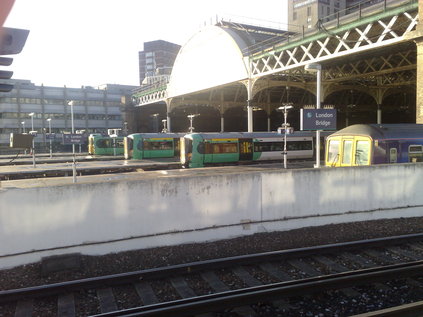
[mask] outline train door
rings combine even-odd
[[[392,146],[389,150],[389,163],[397,163],[398,161],[398,152],[397,148],[393,147]]]
[[[140,138],[138,142],[137,148],[141,153],[141,155],[142,159],[151,158],[151,153],[150,146],[151,142],[150,139],[144,138],[145,137],[141,138]]]
[[[244,138],[246,139],[239,139],[239,160],[242,161],[249,161],[253,160],[253,144],[252,139],[248,139]]]

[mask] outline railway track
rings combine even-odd
[[[390,300],[394,299],[399,303],[410,303],[423,296],[423,234],[411,235],[336,244],[224,258],[79,280],[22,289],[0,291],[0,316],[195,316],[301,316],[300,312],[305,306],[319,310],[322,316],[334,316],[331,301],[342,301],[347,304],[336,304],[345,308],[338,316],[346,316],[384,308],[371,304],[378,301],[377,295],[390,294],[393,298],[385,300],[389,306],[398,306]],[[364,300],[368,303],[367,307],[361,307],[359,302]],[[411,298],[414,293],[417,299]]]

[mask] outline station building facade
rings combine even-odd
[[[13,91],[0,93],[0,152],[6,152],[9,146],[10,133],[28,133],[33,128],[37,133],[35,140],[36,148],[42,148],[46,143],[46,136],[51,126],[51,132],[55,134],[55,139],[59,144],[62,133],[71,133],[71,107],[68,105],[69,101],[74,101],[73,109],[74,129],[86,133],[107,133],[107,129],[126,129],[126,114],[123,102],[125,96],[130,96],[132,91],[137,86],[106,84],[98,87],[84,86],[77,88],[41,86],[36,85],[29,80],[11,80],[7,83],[14,83]]]
[[[319,20],[326,22],[327,21],[335,19],[339,16],[347,14],[358,9],[359,6],[368,6],[381,1],[379,0],[304,0],[289,0],[288,5],[288,20],[289,30],[293,32],[300,33],[316,26]]]

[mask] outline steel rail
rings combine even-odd
[[[131,283],[135,280],[143,280],[162,279],[171,276],[189,274],[196,272],[207,270],[214,270],[236,265],[245,265],[308,256],[318,254],[324,254],[373,247],[385,247],[388,245],[392,245],[423,240],[423,233],[419,234],[414,234],[355,241],[317,246],[259,253],[216,259],[181,264],[165,267],[142,270],[90,278],[23,288],[0,291],[0,303],[15,301],[27,298],[36,298],[84,289],[90,289],[107,286],[121,285]]]
[[[412,317],[423,316],[423,300],[418,302],[412,303],[380,310],[372,312],[365,313],[352,316],[350,317]]]
[[[138,316],[147,316],[151,317],[168,316],[187,316],[233,308],[260,302],[267,302],[285,297],[290,297],[298,295],[303,295],[333,289],[341,289],[364,284],[371,284],[377,282],[395,279],[399,279],[423,274],[423,261],[412,262],[360,270],[346,272],[297,280],[266,285],[219,293],[157,304],[144,306],[118,311],[94,315],[91,317],[102,317],[123,316],[127,317]]]

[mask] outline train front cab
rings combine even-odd
[[[370,165],[372,160],[372,140],[370,137],[362,136],[346,136],[338,135],[336,136],[328,136],[326,144],[326,148],[325,165],[329,167],[355,166]]]
[[[133,136],[131,135],[124,137],[124,145],[123,143],[124,149],[124,156],[126,160],[131,159],[132,159],[133,155]]]
[[[94,135],[89,135],[88,140],[88,152],[90,155],[94,155]]]
[[[192,155],[192,139],[187,136],[180,138],[180,161],[183,167],[185,168],[189,167]]]

